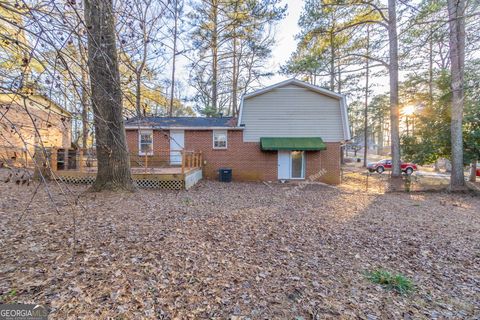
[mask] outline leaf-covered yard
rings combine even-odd
[[[14,301],[44,303],[52,308],[52,319],[80,318],[157,319],[298,319],[359,318],[363,319],[474,318],[480,316],[479,294],[480,280],[480,198],[469,195],[453,195],[442,193],[367,193],[348,187],[334,188],[317,185],[283,185],[277,184],[203,182],[191,191],[142,191],[132,194],[84,194],[78,200],[72,195],[62,196],[58,187],[49,185],[60,215],[55,210],[43,188],[20,222],[18,219],[36,187],[1,184],[0,213],[1,222],[0,245],[0,296],[5,303]],[[404,296],[367,280],[366,273],[379,269],[401,274],[414,282],[414,291]],[[76,221],[76,254],[72,259],[73,217]],[[78,195],[85,188],[68,186],[72,194]]]

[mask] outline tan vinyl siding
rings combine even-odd
[[[337,142],[344,139],[342,118],[339,99],[334,98],[294,85],[288,85],[288,86],[277,88],[263,94],[245,99],[243,103],[243,109],[241,123],[245,124],[244,139],[247,142],[258,142],[261,137],[310,137],[317,136],[328,142]]]

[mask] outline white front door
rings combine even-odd
[[[278,150],[278,180],[295,179],[305,179],[305,160],[303,151],[284,151]]]
[[[290,151],[283,151],[279,150],[278,153],[278,178],[279,180],[290,179],[290,167],[291,169],[290,162]]]
[[[182,130],[170,130],[170,164],[173,165],[181,165],[182,161],[182,156],[181,151],[183,150],[184,146],[184,131]]]

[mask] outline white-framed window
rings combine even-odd
[[[139,133],[139,155],[153,155],[153,131],[151,130],[140,130]]]
[[[216,149],[227,149],[227,131],[225,130],[214,130],[213,133],[213,148]]]

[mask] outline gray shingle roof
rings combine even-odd
[[[236,127],[236,119],[232,117],[146,117],[141,119],[135,118],[126,120],[125,124],[127,127],[140,126],[150,126],[163,128],[188,127],[196,127],[200,128],[205,127]]]

